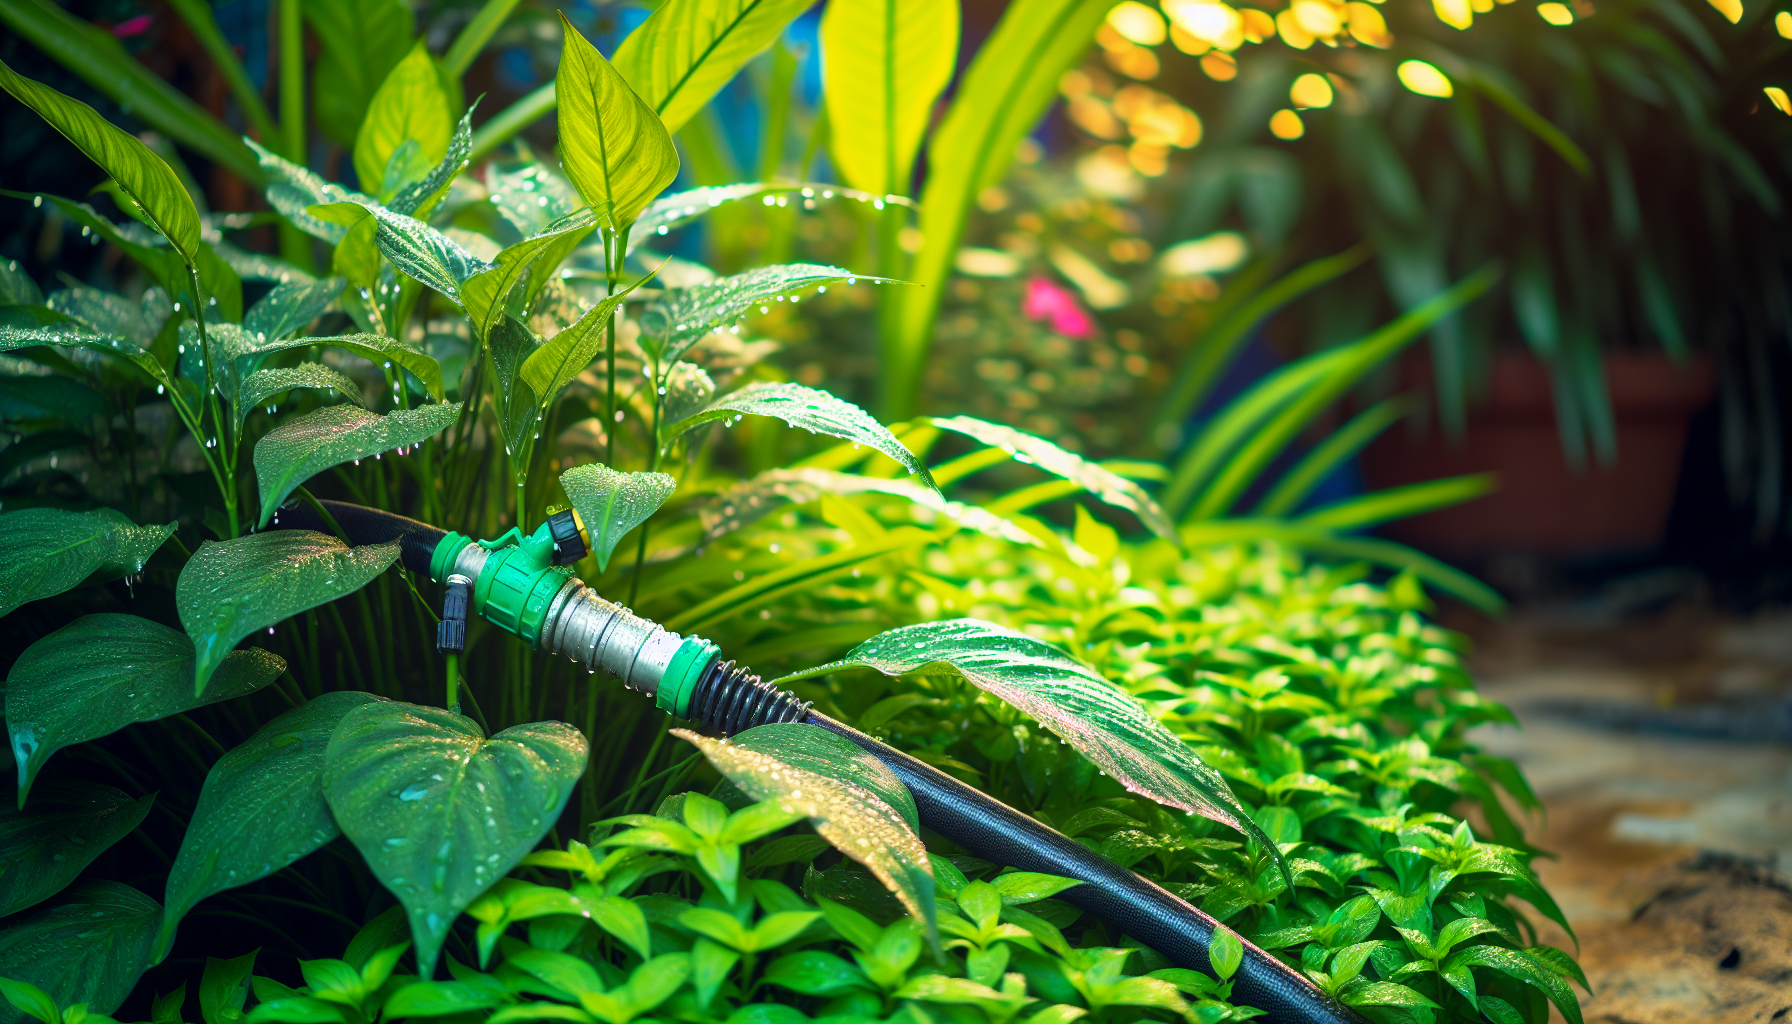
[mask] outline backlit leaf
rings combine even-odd
[[[1027,546],[1042,546],[1039,539],[1010,520],[980,507],[944,499],[935,491],[904,480],[864,476],[813,467],[799,467],[766,471],[729,487],[699,510],[706,542],[737,530],[775,509],[780,502],[800,504],[819,500],[823,494],[883,494],[903,498],[943,516],[965,528]]]
[[[564,723],[543,722],[511,727],[487,739],[472,720],[434,707],[384,702],[356,707],[332,734],[325,756],[325,796],[339,825],[362,853],[376,877],[401,901],[410,919],[421,978],[432,979],[439,948],[458,915],[479,894],[506,875],[556,822],[588,759],[586,738]]]
[[[353,147],[372,98],[393,69],[411,49],[417,17],[407,0],[305,0],[301,8],[321,48],[312,76],[316,122],[326,137],[346,149]]]
[[[256,154],[261,167],[268,179],[265,195],[271,205],[300,229],[333,245],[342,241],[350,225],[322,219],[307,212],[312,206],[356,202],[373,202],[372,198],[327,181],[308,169],[292,163],[251,140],[245,141]]]
[[[731,738],[736,745],[777,759],[793,767],[837,780],[870,791],[896,810],[914,833],[919,833],[918,813],[912,795],[898,777],[877,758],[845,738],[820,727],[797,723],[778,723],[756,726]]]
[[[0,863],[7,867],[0,875],[0,918],[48,899],[68,885],[96,857],[137,827],[154,802],[154,794],[135,800],[113,787],[74,779],[50,779],[37,787],[36,797],[27,810],[0,809]]]
[[[380,253],[399,271],[434,289],[458,303],[461,284],[472,276],[490,271],[494,265],[475,256],[452,238],[421,221],[371,202],[351,201],[314,205],[305,211],[315,219],[353,227],[370,217],[377,223],[375,241]]]
[[[655,472],[618,472],[600,463],[572,467],[559,476],[562,486],[584,524],[591,541],[591,554],[596,558],[600,571],[604,570],[615,547],[625,535],[642,523],[661,507],[676,489],[677,481],[669,475]]]
[[[324,407],[285,422],[261,438],[255,446],[254,459],[262,502],[261,526],[272,520],[275,511],[293,490],[314,475],[338,464],[417,444],[451,426],[461,411],[460,403],[434,403],[407,410],[399,408],[384,416],[356,407],[341,405]]]
[[[736,414],[774,417],[814,433],[826,434],[871,447],[895,460],[931,486],[932,482],[924,464],[887,429],[859,407],[825,392],[790,383],[763,383],[750,386],[713,401],[705,409],[671,426],[674,433]]]
[[[529,354],[520,368],[520,374],[534,392],[537,402],[544,408],[551,404],[560,391],[586,369],[603,349],[611,316],[639,283],[627,290],[605,298],[589,311]]]
[[[402,214],[412,214],[433,195],[449,184],[458,173],[466,168],[471,148],[471,119],[478,102],[469,107],[455,128],[446,151],[436,166],[420,180],[407,185],[397,193],[387,205],[395,212]]]
[[[0,615],[7,614],[26,602],[59,594],[90,580],[99,582],[141,572],[144,564],[173,532],[175,523],[164,526],[138,526],[118,512],[103,508],[88,512],[73,512],[51,508],[33,508],[0,514],[0,535],[8,540],[8,556],[0,561]]]
[[[753,57],[768,47],[795,17],[812,5],[813,0],[669,0],[623,41],[615,55],[616,68],[670,131],[677,132]]]
[[[255,372],[242,382],[238,390],[237,402],[239,422],[253,408],[264,403],[267,398],[298,388],[335,389],[360,406],[367,405],[359,388],[353,380],[322,364],[307,363],[292,367],[262,369]]]
[[[668,290],[665,295],[647,306],[640,318],[644,349],[665,364],[679,358],[704,335],[728,325],[755,306],[772,301],[801,289],[860,277],[838,267],[807,264],[790,264],[763,267],[701,284]],[[871,282],[882,279],[862,278]]]
[[[561,156],[564,170],[585,202],[612,231],[618,233],[632,225],[641,212],[676,177],[680,163],[666,124],[596,49],[562,16],[563,50],[556,78]]]
[[[587,209],[552,221],[525,240],[501,250],[493,261],[493,268],[475,275],[464,282],[461,288],[463,305],[479,338],[487,338],[504,316],[512,293],[532,272],[537,275],[551,274],[561,259],[592,230],[596,222]]]
[[[417,143],[415,161],[425,168],[438,166],[446,154],[455,129],[449,100],[434,61],[421,38],[390,71],[373,94],[353,145],[353,162],[357,178],[364,188],[379,192],[382,199],[391,200],[398,188],[389,193],[380,188],[393,155],[408,141]],[[401,187],[425,176],[421,173],[392,184]]]
[[[0,977],[35,985],[64,1007],[85,1003],[89,1014],[109,1015],[120,1007],[151,962],[150,953],[162,908],[152,899],[127,885],[110,881],[92,881],[72,887],[51,904],[42,905],[0,922]],[[0,1023],[17,1024],[24,1017],[9,1007],[0,1007]]]
[[[828,113],[830,153],[845,182],[874,193],[908,193],[915,158],[938,97],[953,75],[958,50],[959,12],[956,0],[915,3],[902,0],[863,0],[826,6],[820,24],[821,45],[825,54],[823,91]]]

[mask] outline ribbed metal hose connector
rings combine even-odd
[[[557,593],[545,617],[538,647],[565,655],[592,671],[602,670],[616,676],[627,687],[653,696],[683,638],[600,596],[575,577]]]
[[[791,693],[779,690],[743,666],[737,666],[734,661],[717,661],[710,665],[693,692],[690,707],[691,718],[725,735],[734,735],[761,724],[799,722],[808,716],[812,703],[800,701]]]

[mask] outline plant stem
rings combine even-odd
[[[446,668],[445,707],[450,710],[454,709],[459,701],[459,654],[446,654]]]
[[[605,349],[607,373],[605,428],[606,448],[605,465],[614,467],[614,445],[616,426],[615,322],[615,315],[613,310],[607,320]],[[606,297],[614,295],[618,280],[614,241],[616,237],[607,229],[602,229],[606,263]]]
[[[269,145],[283,150],[290,161],[301,166],[307,166],[305,149],[306,127],[304,92],[304,68],[303,35],[300,0],[279,0],[279,9],[280,139],[266,139]],[[282,258],[309,272],[313,265],[309,238],[294,225],[282,218],[277,227]]]
[[[660,372],[660,368],[656,361],[650,379],[653,388],[652,399],[653,412],[650,445],[649,472],[657,472],[661,453],[661,419],[664,384]],[[651,514],[642,524],[639,531],[636,556],[626,606],[633,607],[638,592],[652,518]]]
[[[187,268],[192,297],[194,319],[201,346],[205,394],[202,399],[209,409],[221,456],[226,452],[234,452],[225,436],[229,432],[219,404],[213,358],[204,321],[204,301],[196,268],[189,264]],[[233,539],[239,535],[236,482],[234,474],[234,457],[230,457],[220,483],[225,504],[229,538]],[[202,430],[200,440],[203,448],[207,446]]]

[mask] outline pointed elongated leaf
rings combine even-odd
[[[560,475],[562,485],[584,524],[591,541],[591,552],[602,572],[619,541],[660,508],[676,489],[677,481],[669,475],[655,472],[618,472],[598,462],[568,469]]]
[[[306,0],[301,9],[321,45],[312,81],[316,122],[328,139],[345,148],[352,148],[373,96],[392,70],[411,48],[416,31],[416,15],[407,0]]]
[[[932,419],[935,425],[970,437],[984,444],[1006,450],[1018,461],[1029,464],[1074,483],[1105,503],[1132,512],[1155,534],[1173,542],[1178,541],[1175,528],[1162,508],[1139,484],[1050,442],[1014,428],[965,416]]]
[[[459,415],[461,403],[435,403],[408,410],[399,409],[382,416],[354,406],[328,406],[290,420],[266,434],[255,446],[254,459],[262,502],[261,526],[265,526],[288,495],[308,478],[332,466],[420,443],[450,426]]]
[[[80,321],[99,334],[128,338],[142,348],[149,349],[173,310],[165,292],[153,288],[141,301],[133,302],[123,296],[86,287],[75,287],[53,293],[46,302],[49,308]]]
[[[506,316],[492,329],[487,342],[493,370],[498,386],[498,414],[504,433],[506,456],[521,457],[532,444],[532,434],[538,430],[543,412],[538,411],[535,393],[521,374],[525,361],[540,348],[540,341],[529,328],[514,316]]]
[[[410,919],[421,978],[433,978],[438,950],[457,916],[479,894],[510,871],[554,825],[587,761],[586,738],[564,723],[543,722],[511,727],[487,739],[472,720],[436,708],[385,702],[351,710],[332,735],[325,754],[325,796],[338,824],[362,853],[377,878],[401,901]]]
[[[757,268],[744,273],[688,287],[669,290],[664,297],[648,305],[641,315],[642,342],[647,351],[665,364],[677,359],[704,335],[730,323],[755,306],[774,301],[805,288],[861,278],[839,267],[808,264],[789,264]],[[876,278],[862,278],[868,281],[882,281]]]
[[[73,779],[52,779],[40,784],[28,810],[0,809],[0,863],[7,867],[0,875],[0,918],[47,900],[72,882],[91,861],[138,826],[154,801],[154,794],[134,800],[121,791],[105,785]]]
[[[366,333],[335,336],[261,339],[238,325],[222,323],[209,325],[208,335],[215,363],[215,378],[222,394],[228,401],[251,405],[254,400],[242,398],[242,389],[264,357],[273,353],[319,345],[341,348],[388,368],[395,364],[412,373],[432,396],[440,398],[443,391],[440,364],[424,352],[418,344],[383,335]],[[190,380],[202,379],[197,336],[191,323],[182,324],[181,338],[187,350],[181,357],[181,372]]]
[[[180,572],[176,589],[176,602],[183,626],[195,645],[194,692],[206,692],[208,681],[240,639],[298,613],[354,592],[395,562],[400,552],[397,543],[349,547],[335,537],[299,530],[284,530],[203,544]]]
[[[558,170],[541,161],[531,160],[518,163],[494,161],[487,165],[486,182],[492,203],[503,217],[525,238],[545,232],[549,224],[582,211],[588,215],[592,226],[596,221],[571,184]]]
[[[157,948],[158,959],[168,950],[179,922],[192,907],[207,896],[255,881],[312,852],[340,834],[323,796],[325,750],[332,732],[350,710],[383,698],[355,691],[330,691],[271,720],[243,743],[221,757],[208,774],[167,883],[166,905]]]
[[[37,986],[64,1008],[85,1003],[89,1014],[108,1015],[117,1010],[151,962],[150,953],[161,908],[154,900],[127,885],[107,880],[77,884],[49,905],[42,905],[0,923],[0,976]],[[25,1017],[11,1006],[0,1006],[0,1024],[21,1024]]]
[[[341,278],[326,278],[321,280],[297,281],[278,285],[247,311],[242,326],[245,332],[258,342],[277,341],[296,333],[325,312],[341,293],[347,282]]]
[[[1280,862],[1276,847],[1235,797],[1221,775],[1206,764],[1133,698],[1083,663],[1038,638],[975,618],[902,626],[863,643],[838,661],[786,677],[781,682],[814,676],[852,666],[868,667],[893,677],[943,663],[972,683],[1036,719],[1131,790],[1166,805],[1196,812],[1252,836]]]
[[[307,169],[288,161],[251,140],[244,140],[257,155],[261,167],[269,181],[265,194],[270,204],[298,228],[333,245],[341,242],[350,226],[314,216],[307,211],[313,206],[343,203],[373,202],[372,198],[331,183]]]
[[[520,376],[529,386],[540,406],[545,410],[564,388],[580,375],[604,348],[610,318],[638,284],[628,290],[606,298],[576,321],[529,353],[519,369]]]
[[[354,141],[353,158],[356,177],[363,186],[374,190],[384,179],[393,156],[407,141],[416,143],[415,159],[424,169],[438,165],[446,155],[455,128],[449,101],[434,61],[421,38],[401,61],[391,69],[374,93]],[[393,192],[380,191],[380,199],[391,200],[400,188],[424,177],[421,173],[394,183]]]
[[[201,224],[197,208],[172,168],[138,139],[109,123],[86,104],[21,76],[0,62],[0,85],[39,115],[111,176],[126,196],[137,205],[137,212],[158,229],[189,266],[198,264],[201,241]]]
[[[821,44],[825,55],[823,92],[828,112],[830,153],[845,182],[874,193],[908,193],[915,159],[938,97],[953,75],[958,50],[959,12],[957,0],[914,3],[901,0],[863,0],[857,3],[829,4],[821,20]]]
[[[143,565],[173,532],[175,526],[138,526],[119,513],[106,508],[84,513],[39,507],[0,514],[0,535],[8,539],[8,557],[0,560],[0,615],[7,614],[26,602],[62,593],[87,581],[105,581],[142,571]]]
[[[350,201],[315,205],[305,211],[315,219],[332,222],[350,229],[371,216],[376,224],[375,241],[380,253],[399,271],[434,289],[458,303],[462,301],[459,287],[470,277],[493,270],[493,265],[473,255],[459,243],[421,221],[371,202]]]
[[[616,68],[672,133],[678,131],[753,57],[768,47],[792,20],[813,4],[813,0],[673,0],[660,6],[615,52]]]
[[[585,202],[612,231],[619,233],[631,226],[643,209],[676,178],[680,162],[666,125],[592,45],[562,15],[563,49],[556,77],[561,155],[566,174]]]
[[[445,393],[440,363],[424,351],[418,343],[380,334],[359,333],[347,335],[293,339],[305,343],[339,347],[368,359],[378,365],[395,365],[408,371],[418,379],[432,397],[440,401]]]
[[[597,222],[589,210],[580,210],[544,223],[539,231],[522,241],[499,252],[492,269],[469,278],[462,285],[462,302],[479,338],[485,339],[505,314],[511,294],[533,271],[537,278],[551,274],[568,252],[587,236]]]
[[[902,814],[877,793],[860,784],[857,772],[865,766],[842,755],[839,771],[848,777],[819,774],[770,753],[723,739],[705,737],[681,728],[671,733],[697,746],[720,772],[754,800],[774,800],[790,812],[808,816],[818,832],[844,854],[864,864],[928,930],[935,942],[934,879],[925,848]],[[815,764],[826,759],[819,748],[802,745],[801,759]],[[819,729],[813,726],[797,725],[791,728]]]
[[[21,808],[44,763],[58,749],[109,734],[135,722],[151,721],[258,690],[275,680],[285,668],[284,660],[262,649],[241,650],[224,658],[202,693],[196,697],[193,685],[194,643],[180,632],[136,616],[101,612],[79,618],[30,646],[12,667],[7,680],[7,722],[12,749],[19,769],[19,804]]]
[[[699,513],[707,542],[743,527],[773,510],[781,502],[799,504],[819,500],[822,495],[874,493],[900,497],[933,511],[966,528],[1015,543],[1037,547],[1042,546],[1041,540],[1012,521],[983,508],[945,499],[934,491],[905,480],[863,476],[813,467],[799,467],[766,471],[732,486],[705,505]]]
[[[731,738],[736,745],[777,759],[793,767],[865,789],[889,804],[902,818],[913,833],[919,834],[918,812],[912,795],[898,777],[879,760],[855,744],[834,733],[816,726],[798,723],[758,725]]]
[[[250,411],[270,397],[298,388],[334,389],[341,392],[353,402],[364,407],[366,403],[357,384],[353,380],[322,364],[308,363],[293,367],[262,369],[253,373],[239,385],[236,401],[239,421]]]
[[[882,201],[912,206],[908,198],[843,187],[837,184],[805,182],[753,182],[698,187],[658,198],[639,216],[630,241],[630,250],[657,235],[663,235],[726,204],[773,193],[801,193],[802,198],[829,200],[837,198],[869,203]]]
[[[46,345],[69,346],[85,345],[99,341],[101,336],[85,323],[45,305],[0,307],[0,351]],[[113,336],[107,346],[130,342],[126,338]]]
[[[467,167],[471,148],[471,120],[478,101],[464,113],[455,129],[445,153],[438,164],[421,180],[405,186],[389,203],[388,207],[397,213],[412,214],[432,196],[449,184],[458,173]]]
[[[671,433],[678,433],[698,425],[738,414],[774,417],[814,433],[826,434],[871,447],[895,460],[930,486],[932,479],[924,464],[887,429],[859,407],[825,392],[790,383],[766,383],[753,385],[717,399],[697,413],[671,426]]]
[[[1540,989],[1555,1005],[1570,1024],[1581,1024],[1582,1016],[1577,998],[1566,980],[1547,963],[1528,951],[1508,949],[1490,945],[1478,945],[1455,953],[1444,962],[1442,969],[1449,972],[1464,967],[1481,967],[1495,970]]]

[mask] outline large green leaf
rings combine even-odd
[[[206,896],[255,881],[294,862],[340,834],[323,796],[325,750],[333,730],[350,710],[383,698],[355,691],[333,691],[321,695],[265,724],[250,738],[220,758],[208,774],[167,883],[166,906],[157,949],[157,960],[166,954],[180,920]]]
[[[89,1014],[109,1015],[119,1008],[151,963],[150,954],[162,908],[155,901],[125,884],[94,880],[74,887],[53,903],[13,917],[0,924],[0,977],[35,985],[64,1007],[85,1003]],[[10,1005],[0,1004],[0,1024],[24,1024],[25,1016]]]
[[[240,639],[299,613],[355,591],[389,567],[400,555],[397,543],[349,547],[334,537],[300,530],[281,530],[217,542],[205,542],[182,569],[176,585],[176,602],[183,626],[194,641],[197,655],[193,685],[195,693],[206,692],[208,680]]]
[[[254,460],[262,503],[261,526],[265,526],[288,495],[310,477],[333,466],[419,443],[452,425],[461,411],[461,403],[435,403],[408,410],[400,409],[383,416],[358,407],[338,405],[325,407],[286,421],[262,437],[254,448]]]
[[[975,618],[903,626],[886,632],[854,648],[844,659],[783,678],[780,683],[856,666],[870,668],[893,677],[941,665],[1039,721],[1130,790],[1172,807],[1195,812],[1252,836],[1280,863],[1277,848],[1231,791],[1221,774],[1207,765],[1136,700],[1083,663],[1036,637]]]
[[[402,187],[422,178],[445,157],[455,128],[451,104],[434,61],[421,39],[416,42],[402,61],[392,68],[372,97],[353,144],[354,169],[361,186],[385,200],[391,200]],[[389,163],[407,142],[415,142],[407,168],[394,168],[396,180],[388,180]]]
[[[150,721],[259,690],[277,678],[286,666],[282,659],[258,647],[232,653],[219,666],[200,695],[192,687],[195,654],[193,642],[184,634],[141,617],[117,613],[99,613],[82,617],[29,646],[10,670],[7,682],[7,726],[19,773],[19,806],[23,807],[31,787],[46,760],[60,748],[104,736],[133,723]]]
[[[522,363],[518,372],[534,394],[537,403],[546,410],[563,389],[589,366],[603,348],[612,315],[639,283],[626,290],[605,298],[576,321],[530,352]]]
[[[754,306],[783,299],[800,289],[847,280],[859,280],[859,276],[838,267],[807,264],[790,264],[763,267],[701,284],[668,290],[665,295],[647,306],[640,318],[643,348],[665,365],[677,359],[703,336],[726,325],[747,313]]]
[[[816,726],[799,723],[782,723],[757,726],[731,738],[736,745],[777,759],[796,768],[868,790],[896,810],[911,830],[918,835],[920,828],[917,809],[912,795],[898,777],[881,761],[859,746],[833,732]]]
[[[1010,519],[981,507],[948,500],[935,491],[906,480],[864,476],[814,467],[794,467],[767,471],[728,487],[699,510],[706,543],[741,528],[772,511],[782,502],[801,504],[819,500],[824,494],[881,494],[903,498],[947,518],[962,527],[1022,545],[1040,547],[1041,541]]]
[[[598,462],[571,468],[561,474],[560,481],[586,529],[600,571],[604,570],[615,547],[626,534],[642,523],[663,505],[677,487],[677,481],[669,475],[655,472],[618,472]]]
[[[1177,540],[1175,528],[1164,511],[1139,484],[1050,442],[1014,428],[966,416],[932,419],[935,425],[972,438],[984,444],[1003,449],[1016,459],[1068,480],[1107,504],[1130,511],[1155,534],[1173,542]]]
[[[420,220],[391,210],[364,198],[311,206],[305,211],[314,219],[353,228],[370,217],[376,224],[375,240],[380,253],[399,271],[436,290],[456,302],[461,302],[460,285],[469,278],[493,270],[493,265],[477,257],[453,239]]]
[[[256,407],[271,397],[298,388],[332,389],[338,391],[355,403],[364,407],[367,403],[353,380],[322,364],[308,363],[296,366],[257,370],[244,379],[239,388],[235,403],[239,423]]]
[[[619,233],[629,227],[647,206],[676,177],[680,163],[666,125],[592,45],[562,16],[563,41],[562,58],[556,75],[561,159],[568,177],[585,202],[612,231]]]
[[[793,426],[866,445],[892,458],[913,474],[919,474],[930,487],[933,481],[924,464],[887,429],[859,407],[825,392],[790,383],[763,383],[753,385],[720,398],[671,427],[674,433],[717,420],[748,414],[778,418]]]
[[[229,322],[209,325],[208,335],[214,361],[215,379],[221,395],[232,403],[251,405],[254,401],[245,390],[266,355],[320,344],[344,349],[389,369],[395,364],[412,373],[432,396],[440,397],[443,391],[440,364],[424,352],[418,343],[378,334],[357,334],[322,337],[299,337],[262,340],[244,328]],[[196,331],[191,323],[182,324],[181,339],[187,350],[181,356],[183,375],[195,381],[202,377]]]
[[[245,332],[257,342],[278,341],[298,332],[326,311],[342,292],[347,282],[340,278],[326,278],[321,280],[296,281],[277,285],[246,312],[242,326]]]
[[[554,825],[587,761],[587,740],[564,723],[543,722],[511,727],[487,739],[472,720],[438,708],[383,702],[351,710],[332,735],[325,754],[325,796],[338,824],[363,854],[376,877],[401,901],[410,919],[421,977],[432,978],[440,946],[459,913],[478,895],[508,873]]]
[[[671,733],[697,746],[720,772],[755,801],[775,801],[788,812],[807,815],[817,831],[845,855],[864,864],[933,935],[935,927],[934,878],[925,848],[903,814],[882,795],[862,784],[870,778],[866,765],[842,751],[829,752],[824,746],[783,735],[746,745],[674,728]],[[823,774],[812,769],[828,763],[837,755],[833,771]],[[777,728],[821,730],[813,726],[795,725]]]
[[[0,616],[8,613],[25,603],[64,592],[90,580],[99,582],[141,572],[146,561],[173,532],[175,524],[163,526],[138,526],[121,514],[109,509],[75,512],[49,508],[35,508],[0,514],[0,536],[7,538],[8,557],[0,560]]]
[[[72,882],[91,861],[138,826],[154,801],[153,793],[136,800],[109,786],[73,779],[52,779],[41,784],[28,810],[0,809],[0,864],[7,865],[0,875],[0,918],[47,900]]]
[[[671,132],[679,131],[753,57],[770,46],[789,22],[813,4],[814,0],[669,0],[626,38],[615,54],[615,67]],[[567,100],[564,86],[559,93],[562,104]]]
[[[851,3],[830,3],[821,18],[820,37],[825,58],[823,91],[828,115],[829,152],[846,182],[875,194],[908,194],[916,155],[938,97],[951,78],[956,64],[959,30],[958,0],[863,0]]]
[[[321,46],[313,76],[313,99],[317,124],[331,141],[345,148],[353,147],[372,98],[393,69],[410,51],[415,30],[415,14],[407,0],[305,0],[302,9]]]
[[[0,62],[0,86],[35,111],[106,172],[137,207],[135,211],[158,230],[190,266],[197,263],[201,240],[201,226],[197,208],[177,175],[166,162],[135,137],[110,124],[86,104],[21,76]]]

